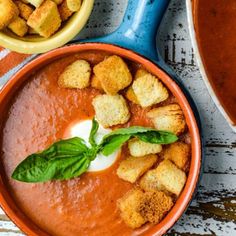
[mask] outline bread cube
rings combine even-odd
[[[115,125],[122,124],[126,123],[129,119],[130,117],[130,113],[128,107],[124,98],[120,95],[109,95],[103,94],[105,95],[99,95],[94,98],[92,102],[95,110],[96,117],[99,123],[104,127],[109,127]]]
[[[73,63],[66,67],[60,76],[59,75],[58,84],[59,86],[65,88],[75,88],[82,89],[88,87],[90,83],[91,68],[89,63],[87,61],[78,59],[80,60],[77,60],[73,62]]]
[[[27,0],[27,2],[36,7],[36,8],[40,6],[44,1],[45,0]]]
[[[155,155],[148,155],[140,157],[135,157],[131,156],[121,162],[117,170],[117,174],[119,177],[120,178],[126,181],[133,183],[135,182],[148,170],[157,162],[158,157]]]
[[[12,32],[21,37],[23,37],[28,31],[28,27],[25,20],[19,17],[18,17],[12,21],[8,26],[8,27]]]
[[[91,79],[91,87],[92,87],[101,91],[103,91],[103,89],[100,81],[94,74]]]
[[[27,24],[31,27],[42,36],[48,38],[58,30],[61,24],[61,20],[56,3],[50,0],[46,0],[31,14],[27,22]]]
[[[125,95],[127,99],[135,104],[139,104],[139,103],[135,94],[134,93],[134,92],[131,86],[130,86],[126,92],[126,94]]]
[[[166,106],[155,108],[148,112],[147,115],[152,121],[154,125],[157,130],[161,130],[170,131],[178,135],[184,132],[186,125],[186,123],[183,112],[178,104],[171,104]]]
[[[139,103],[142,107],[148,107],[161,102],[167,99],[169,95],[167,90],[163,84],[154,76],[149,73],[148,73],[141,76],[134,80],[133,85],[132,83],[132,88],[136,96]]]
[[[0,30],[4,29],[6,27],[19,15],[19,11],[17,7],[12,0],[0,0]]]
[[[95,75],[100,81],[105,92],[110,95],[114,95],[118,93],[121,90],[127,87],[132,81],[132,76],[130,72],[128,67],[121,57],[114,55],[107,58],[103,61],[98,64],[94,67],[94,71]]]
[[[140,207],[140,205],[143,200],[144,193],[141,190],[137,189],[133,189],[128,192],[120,199],[118,201],[118,207],[121,213],[121,217],[128,226],[134,229],[139,227],[146,223],[146,221],[141,215],[138,211]]]
[[[150,73],[145,70],[146,69],[141,68],[137,70],[135,74],[135,79],[142,77],[149,74]]]
[[[169,160],[165,160],[161,162],[155,170],[156,172],[156,176],[161,185],[169,192],[174,194],[177,196],[180,194],[185,184],[186,180],[186,173],[181,170],[174,164],[170,161]]]
[[[65,0],[58,6],[59,13],[62,21],[66,21],[73,13],[74,12],[70,10],[67,5],[67,1]]]
[[[31,6],[24,3],[20,1],[15,1],[16,4],[20,12],[20,16],[25,20],[27,21],[29,17],[33,12],[34,10],[32,6],[31,8]]]
[[[69,9],[73,12],[79,11],[80,7],[81,7],[82,1],[80,0],[65,0],[67,1],[67,5]]]
[[[170,160],[179,168],[183,170],[186,170],[186,168],[188,165],[188,164],[190,157],[191,150],[190,149],[190,145],[180,141],[172,144],[171,144],[164,150],[163,155],[164,159],[166,159]]]
[[[152,191],[150,192],[145,192],[143,199],[139,207],[139,211],[143,218],[147,221],[151,222],[152,224],[156,224],[160,222],[163,218],[170,210],[174,204],[172,198],[164,193],[159,191]]]
[[[143,190],[148,191],[165,191],[164,185],[163,187],[157,177],[155,168],[154,170],[150,170],[145,173],[140,180],[139,185]]]
[[[159,144],[148,143],[135,138],[131,140],[128,143],[129,150],[131,155],[135,157],[138,157],[150,154],[154,154],[159,153],[162,151],[162,146]]]

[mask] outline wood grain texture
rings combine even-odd
[[[158,48],[167,63],[174,69],[190,92],[198,107],[201,117],[203,125],[203,131],[206,142],[204,170],[195,198],[186,212],[167,235],[223,235],[236,236],[236,196],[235,192],[236,188],[236,136],[222,116],[214,104],[204,84],[196,64],[188,30],[185,4],[183,0],[172,0],[161,26],[157,39]],[[80,34],[79,38],[84,38],[102,35],[111,32],[120,24],[127,4],[127,0],[97,0],[91,17],[84,30]],[[19,236],[23,235],[13,223],[0,210],[0,236]],[[27,62],[23,62],[20,66],[12,70],[4,77],[0,78],[0,85],[6,82],[16,70]]]

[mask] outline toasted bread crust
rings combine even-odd
[[[132,81],[132,76],[130,72],[128,67],[121,57],[114,55],[107,58],[103,61],[98,64],[94,67],[94,73],[101,83],[104,91],[108,94],[113,95],[117,94],[119,91],[129,86],[129,85]]]
[[[184,132],[186,127],[186,123],[183,112],[178,104],[171,104],[169,105],[156,108],[155,108],[148,112],[147,115],[150,119],[152,119],[154,125],[156,129],[161,130],[170,131],[178,135]]]
[[[17,7],[12,0],[0,0],[0,30],[4,29],[6,27],[19,15],[19,11]]]
[[[133,157],[131,156],[121,162],[117,170],[117,175],[122,179],[129,182],[133,183],[135,182],[148,170],[157,162],[158,157],[155,155],[145,155],[147,156],[139,157]]]
[[[65,68],[65,69],[59,77],[58,81],[58,85],[61,87],[66,88],[75,88],[82,89],[88,87],[90,84],[91,69],[90,65],[87,61],[83,60],[76,60],[71,64]]]
[[[19,17],[18,17],[12,21],[8,26],[9,29],[17,35],[21,37],[23,37],[28,31],[28,27],[25,20]]]
[[[93,99],[93,104],[95,111],[96,118],[103,127],[109,127],[115,125],[122,124],[126,123],[129,119],[130,117],[130,113],[125,99],[120,95],[109,95],[103,94],[105,95],[99,95]]]

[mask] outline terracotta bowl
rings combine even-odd
[[[19,37],[12,33],[10,30],[0,31],[0,44],[1,46],[20,53],[30,54],[34,54],[46,52],[53,49],[60,47],[68,42],[74,38],[82,29],[86,23],[92,11],[94,3],[94,0],[83,0],[82,6],[78,12],[74,13],[72,17],[67,21],[63,25],[55,34],[48,38],[44,38],[37,35],[33,35],[24,37]]]
[[[140,64],[144,66],[148,70],[162,80],[162,81],[169,89],[177,99],[184,113],[192,140],[192,154],[189,175],[185,186],[175,205],[165,218],[158,224],[147,231],[145,235],[161,235],[171,228],[184,212],[188,206],[193,197],[200,173],[202,159],[201,158],[202,155],[201,150],[201,139],[195,115],[187,99],[180,88],[169,76],[150,61],[131,51],[120,47],[107,44],[97,43],[84,43],[86,44],[72,45],[57,49],[43,55],[35,59],[18,72],[3,88],[0,93],[0,114],[2,114],[4,110],[8,108],[8,105],[11,98],[24,82],[27,80],[28,76],[36,70],[55,60],[72,54],[89,50],[95,50],[98,52],[103,51],[118,55],[122,57]],[[0,205],[13,222],[24,232],[28,235],[47,235],[47,233],[36,225],[22,212],[15,203],[3,180],[3,176],[1,176],[0,189]],[[0,125],[4,121],[2,115],[0,118]]]

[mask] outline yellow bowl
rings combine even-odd
[[[91,13],[94,4],[94,0],[83,0],[83,2],[80,11],[73,14],[73,16],[63,25],[59,31],[49,38],[44,38],[35,35],[23,37],[18,37],[12,33],[8,30],[3,31],[5,32],[0,32],[0,45],[13,51],[21,53],[29,54],[42,53],[56,48],[61,46],[65,44],[75,37],[79,33],[86,23]]]

